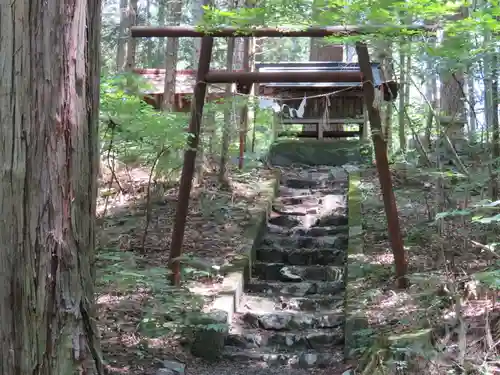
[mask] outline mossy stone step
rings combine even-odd
[[[327,282],[315,281],[302,282],[292,283],[260,280],[256,279],[252,279],[245,285],[247,292],[264,293],[268,295],[275,295],[297,297],[305,297],[305,296],[322,294],[329,295],[336,295],[343,292],[345,288],[344,281],[331,281]]]
[[[298,236],[313,237],[334,236],[340,234],[347,234],[349,231],[349,225],[340,226],[306,227],[301,225],[300,220],[295,220],[300,224],[291,228],[288,226],[282,226],[274,224],[270,219],[267,224],[267,229],[269,234],[278,234],[284,236]]]
[[[275,263],[255,262],[252,267],[254,277],[265,280],[298,282],[310,280],[315,281],[343,281],[344,271],[343,267],[318,265],[298,266],[294,266],[282,263]]]
[[[263,362],[266,366],[275,368],[285,366],[293,368],[302,368],[306,369],[315,368],[326,368],[339,367],[343,360],[343,353],[341,348],[330,348],[326,351],[315,351],[309,350],[307,351],[301,350],[294,352],[285,352],[268,348],[264,348],[244,349],[233,346],[226,346],[223,353],[223,357],[227,359],[256,363],[257,362]]]
[[[300,248],[307,249],[311,249],[334,248],[347,249],[348,243],[348,234],[340,234],[332,236],[322,236],[318,237],[310,236],[295,236],[275,234],[266,234],[262,241],[262,247],[284,247],[300,249]]]
[[[331,185],[327,187],[318,188],[314,189],[294,189],[281,185],[278,189],[278,197],[274,198],[277,202],[284,198],[302,196],[308,197],[309,196],[313,196],[321,198],[323,196],[331,194],[346,194],[347,190],[347,183],[340,182],[329,184]]]
[[[245,349],[248,348],[260,348],[271,347],[285,351],[294,350],[305,350],[310,349],[319,351],[335,345],[342,345],[344,341],[343,331],[342,328],[333,329],[311,330],[291,332],[275,331],[269,331],[257,329],[245,329],[237,333],[230,333],[226,339],[226,346],[233,346]]]
[[[286,330],[284,331],[326,328],[337,328],[343,325],[344,321],[344,315],[342,310],[334,311],[323,311],[312,313],[279,311],[267,312],[250,311],[236,315],[235,319],[240,322],[244,328],[261,328],[267,330]]]
[[[272,311],[284,311],[317,312],[321,310],[336,311],[343,310],[344,300],[344,295],[317,295],[313,294],[306,297],[294,297],[279,295],[270,295],[263,293],[259,293],[257,294],[245,294],[242,298],[241,305],[241,311],[257,311],[261,310]]]
[[[333,248],[327,249],[294,249],[284,248],[262,247],[256,250],[256,260],[262,262],[281,263],[291,265],[343,265],[345,262],[346,254],[346,250]]]
[[[314,237],[333,236],[339,234],[344,234],[349,232],[349,225],[344,225],[340,226],[319,226],[308,228],[297,228],[294,232],[297,236]]]
[[[316,188],[323,187],[323,188],[327,186],[327,180],[312,179],[300,178],[291,178],[285,176],[280,185],[285,186],[288,188],[295,189],[312,189]]]

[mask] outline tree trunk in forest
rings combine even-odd
[[[321,48],[323,38],[310,38],[310,42],[309,61],[317,61],[320,48]],[[313,0],[312,5],[312,19],[314,23],[319,23],[320,14],[321,10],[320,9],[323,3],[323,0]],[[303,129],[306,130],[305,126]]]
[[[249,108],[248,103],[246,100],[241,109],[239,119],[240,129],[240,142],[239,165],[239,169],[242,169],[244,165],[244,155],[247,150],[247,140],[248,126]],[[243,58],[242,67],[245,72],[250,72],[250,52],[252,47],[251,44],[254,41],[249,38],[243,38]],[[250,91],[249,91],[244,94],[250,95]],[[253,90],[253,84],[252,87]]]
[[[393,143],[392,115],[393,115],[393,102],[387,102],[384,106],[384,117],[383,121],[385,128],[385,137],[387,144],[387,150],[390,156],[392,151]],[[386,80],[391,80],[393,77],[392,47],[390,43],[388,43],[387,48],[387,54],[386,58],[382,64],[384,75]]]
[[[491,82],[492,104],[492,122],[491,126],[492,130],[492,161],[493,159],[492,170],[490,180],[490,199],[493,201],[497,201],[499,197],[498,180],[498,169],[500,164],[498,159],[500,158],[500,128],[499,123],[498,108],[500,104],[498,89],[498,62],[499,62],[497,49],[493,47],[492,64],[492,78]]]
[[[389,80],[393,78],[393,62],[391,42],[380,41],[375,44],[375,61],[379,62],[382,69],[382,80]],[[384,138],[387,144],[387,151],[390,153],[392,146],[392,110],[393,106],[391,101],[390,103],[384,103],[383,108],[381,108],[382,128],[384,134]]]
[[[165,64],[165,38],[158,38],[157,45],[156,55],[154,68],[158,68],[162,67],[163,68]],[[167,0],[158,0],[158,26],[166,26],[166,10],[168,2]]]
[[[238,165],[239,169],[242,169],[244,165],[244,158],[247,151],[247,145],[248,141],[247,137],[248,133],[249,108],[248,103],[248,98],[247,96],[240,110],[238,118],[239,128],[239,154]],[[238,66],[238,69],[241,69],[246,72],[251,72],[250,55],[252,49],[252,45],[254,41],[253,38],[242,38],[241,43],[242,52],[241,57],[241,66]],[[244,0],[239,8],[243,7],[247,8],[253,6],[249,0]],[[244,95],[250,95],[255,85],[253,85],[247,92],[243,92]]]
[[[206,124],[205,129],[208,129],[209,131],[207,136],[208,140],[207,150],[210,156],[211,155],[215,152],[215,147],[217,144],[217,130],[216,111],[212,108],[210,108],[207,112],[205,117],[206,121]]]
[[[121,0],[119,5],[120,9],[120,19],[117,42],[116,67],[117,71],[123,71],[125,67],[126,49],[127,37],[126,32],[128,20],[127,16],[128,12],[127,6],[128,4],[127,0]]]
[[[179,38],[168,37],[165,54],[165,74],[164,91],[162,109],[169,111],[173,110],[175,106],[176,78],[176,73],[178,57]],[[169,25],[176,25],[180,22],[180,18],[182,9],[182,0],[173,0],[171,3]]]
[[[498,72],[497,67],[498,61],[497,50],[490,31],[488,29],[484,35],[482,48],[487,51],[483,60],[483,71],[485,121],[486,141],[491,151],[491,163],[489,167],[490,178],[489,185],[489,192],[491,200],[495,201],[498,200],[498,159],[500,155],[499,141],[500,135],[499,129],[498,108],[499,103],[498,90]],[[489,131],[492,135],[491,144],[489,143],[488,138]]]
[[[344,45],[333,44],[330,42],[325,42],[324,38],[312,37],[310,40],[309,61],[343,61],[344,55]],[[324,0],[313,0],[312,9],[312,19],[316,26],[322,26],[325,22],[324,15],[330,12],[335,12],[337,7],[330,4]]]
[[[405,100],[407,99],[405,94],[407,90],[407,86],[409,89],[409,83],[406,76],[412,74],[408,68],[408,61],[411,61],[411,54],[408,50],[409,44],[405,42],[404,37],[401,38],[399,53],[400,58],[399,61],[400,78],[399,76],[400,84],[399,100],[398,117],[398,132],[400,152],[404,155],[407,149],[406,128],[406,107],[408,102]]]
[[[232,84],[227,84],[226,86],[224,116],[224,122],[222,138],[221,156],[219,170],[219,184],[224,187],[227,187],[228,183],[227,176],[227,163],[229,156],[229,148],[231,137],[231,127],[233,118],[231,110],[228,106],[232,98]],[[228,43],[226,63],[226,68],[229,72],[233,70],[233,63],[235,44],[235,38],[227,38]]]
[[[49,1],[33,0],[29,7],[20,2],[11,2],[8,11],[0,12],[0,93],[0,158],[2,165],[0,184],[0,203],[3,223],[0,227],[0,341],[0,375],[66,375],[77,374],[104,375],[99,345],[99,335],[95,327],[93,262],[94,258],[94,226],[98,165],[98,135],[101,1],[97,0],[78,0],[64,3]]]
[[[146,41],[146,49],[145,64],[143,64],[147,67],[152,66],[153,62],[153,52],[154,42],[152,38],[148,38]],[[147,0],[146,3],[146,24],[151,24],[151,0]]]
[[[193,20],[193,25],[197,26],[200,25],[203,19],[204,10],[203,10],[202,6],[208,4],[208,1],[204,0],[192,0],[191,9]],[[201,46],[201,38],[193,38],[193,66],[196,67],[198,63],[199,58],[199,54]]]
[[[470,66],[468,67],[466,80],[467,92],[468,104],[467,109],[468,125],[468,131],[469,141],[475,141],[476,137],[477,119],[475,109],[476,100],[475,95],[475,74],[477,70],[477,63],[472,62]],[[469,6],[467,16],[470,17],[474,15],[474,13],[477,9],[477,4],[476,0],[473,0]],[[473,42],[474,48],[478,48],[477,35],[474,31],[470,33],[471,40],[476,41]]]
[[[475,113],[475,106],[476,102],[475,95],[474,72],[473,68],[470,68],[467,77],[468,114],[469,127],[468,131],[470,140],[474,140],[476,137],[476,133],[477,121]]]
[[[343,45],[338,45],[325,42],[323,38],[310,38],[310,46],[309,61],[342,61],[344,57],[344,49]],[[315,132],[319,130],[318,135],[322,134],[322,131],[340,131],[344,130],[344,124],[333,124],[324,123],[320,124],[308,124],[302,126],[302,131],[313,131]],[[317,25],[321,25],[322,21],[321,18],[325,10],[332,11],[332,7],[329,6],[325,0],[313,0],[312,18]],[[319,116],[323,116],[322,112]]]
[[[445,133],[450,139],[455,146],[457,146],[457,141],[464,138],[464,126],[466,123],[465,106],[464,104],[465,100],[463,88],[464,86],[464,73],[460,68],[456,71],[450,69],[455,69],[455,61],[451,60],[448,65],[442,70],[441,75],[440,110],[440,115],[444,117],[439,120],[444,129]],[[462,36],[443,35],[443,44],[460,42]],[[464,18],[467,11],[465,7],[452,16],[452,20],[459,20]]]
[[[210,160],[205,153],[206,140],[213,138],[215,130],[215,123],[209,124],[208,135],[206,132],[206,126],[211,116],[206,108],[202,117],[202,123],[200,129],[199,141],[195,164],[195,172],[194,183],[198,185],[202,183],[204,171],[211,168],[204,162]],[[202,7],[209,4],[209,1],[205,0],[194,0],[192,3],[193,25],[198,25],[202,22],[204,11]],[[193,67],[197,68],[201,46],[201,38],[194,38],[193,45],[193,58],[194,56]]]
[[[493,109],[492,80],[493,78],[491,53],[487,52],[484,57],[483,62],[483,71],[484,97],[484,103],[485,113],[484,113],[486,125],[485,128],[486,131],[490,131],[492,123],[493,117],[492,113]],[[482,48],[488,51],[491,49],[491,37],[490,32],[486,32],[484,36],[483,44]]]
[[[312,61],[317,61],[319,51],[322,41],[323,38],[310,38],[310,43],[309,60]],[[320,8],[322,1],[323,0],[313,0],[312,7],[312,17],[313,21],[318,22],[318,18],[320,11],[319,7]]]
[[[426,69],[428,73],[428,79],[426,83],[425,92],[426,97],[431,104],[433,108],[431,109],[434,111],[439,112],[438,107],[437,92],[437,75],[435,69],[435,63],[430,56],[427,56]],[[432,139],[433,121],[432,111],[429,109],[424,129],[424,137],[422,141],[423,146],[425,147],[427,151],[431,150]],[[436,43],[435,37],[434,39],[430,39],[429,43],[431,47],[435,47]]]
[[[127,71],[131,72],[134,67],[135,67],[136,63],[136,38],[133,38],[129,32],[129,36],[127,44],[126,69]],[[135,26],[137,22],[137,18],[138,0],[130,0],[129,7],[128,15],[128,19],[129,31],[132,26]]]

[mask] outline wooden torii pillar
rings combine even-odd
[[[367,45],[359,42],[356,47],[361,72],[346,71],[332,72],[244,72],[210,71],[210,66],[214,37],[317,37],[359,35],[373,33],[381,29],[398,33],[402,31],[435,31],[435,26],[410,25],[412,26],[370,26],[366,27],[350,26],[315,28],[300,30],[292,30],[269,28],[262,28],[250,30],[239,30],[231,27],[202,31],[194,27],[177,26],[167,27],[154,27],[136,26],[131,29],[132,37],[202,37],[202,40],[193,98],[191,105],[191,118],[189,124],[189,132],[193,135],[188,138],[179,188],[178,202],[170,249],[171,281],[173,285],[180,285],[180,262],[176,259],[181,256],[190,195],[195,166],[196,152],[199,141],[201,122],[206,93],[207,83],[236,83],[243,86],[249,87],[255,83],[286,82],[361,82],[370,122],[373,130],[372,135],[375,150],[376,162],[384,203],[395,264],[398,287],[406,287],[407,283],[406,276],[407,262],[405,256],[390,172],[388,163],[386,143],[378,130],[382,128],[379,110],[373,105],[375,90]]]

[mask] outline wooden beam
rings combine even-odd
[[[357,42],[356,48],[360,68],[363,74],[363,87],[364,97],[367,108],[376,160],[376,164],[381,188],[388,225],[389,236],[391,243],[395,267],[397,288],[405,288],[409,285],[406,277],[407,269],[407,262],[400,227],[397,208],[392,183],[392,178],[388,163],[387,148],[383,133],[380,113],[378,108],[374,106],[375,90],[373,83],[374,79],[367,46],[365,43]]]
[[[284,125],[303,124],[317,124],[323,120],[320,118],[284,118],[281,120]],[[348,125],[353,124],[363,124],[365,120],[363,119],[329,119],[327,124],[344,124]]]
[[[336,138],[357,137],[361,136],[359,131],[323,131],[322,136],[324,138]],[[318,131],[284,131],[278,133],[278,137],[288,136],[292,137],[311,138],[318,138]]]
[[[302,82],[348,82],[361,83],[361,73],[358,71],[350,71],[346,70],[344,71],[290,71],[268,72],[244,72],[222,71],[211,71],[206,75],[205,80],[208,83],[232,83],[236,82],[249,83],[260,83],[283,82],[297,83]]]
[[[375,33],[384,33],[384,35],[392,34],[411,33],[417,33],[421,32],[432,33],[437,31],[437,25],[392,25],[388,26],[376,25],[370,26],[344,26],[314,27],[306,28],[301,30],[289,28],[268,28],[240,29],[232,27],[225,27],[202,30],[200,28],[187,26],[170,26],[162,27],[140,26],[135,26],[131,28],[131,33],[132,37],[201,37],[207,35],[214,37],[321,37],[336,36],[363,35]]]
[[[197,149],[199,142],[203,110],[207,88],[205,77],[209,71],[214,39],[211,37],[203,37],[201,44],[197,75],[193,98],[191,105],[191,116],[188,131],[192,135],[188,137],[187,148],[184,154],[184,160],[179,188],[178,200],[172,237],[170,248],[170,255],[169,260],[171,271],[171,283],[174,285],[180,285],[180,262],[176,259],[182,255],[182,248],[190,195],[195,167]]]

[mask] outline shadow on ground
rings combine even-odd
[[[182,270],[183,286],[176,289],[167,283],[169,247],[177,203],[177,188],[162,189],[159,193],[154,190],[147,232],[145,236],[146,221],[145,182],[138,182],[133,194],[117,194],[109,199],[109,189],[103,189],[100,204],[110,203],[105,215],[98,220],[96,267],[96,290],[103,352],[111,374],[146,375],[157,373],[158,361],[170,359],[182,362],[193,362],[187,351],[182,345],[190,336],[190,325],[201,310],[210,303],[223,285],[205,268],[186,265]],[[240,257],[253,221],[255,212],[260,211],[262,202],[261,191],[273,175],[270,171],[254,169],[230,173],[230,189],[220,190],[214,175],[206,175],[203,184],[193,189],[188,214],[183,252],[194,257],[208,268],[212,265],[229,265]]]

